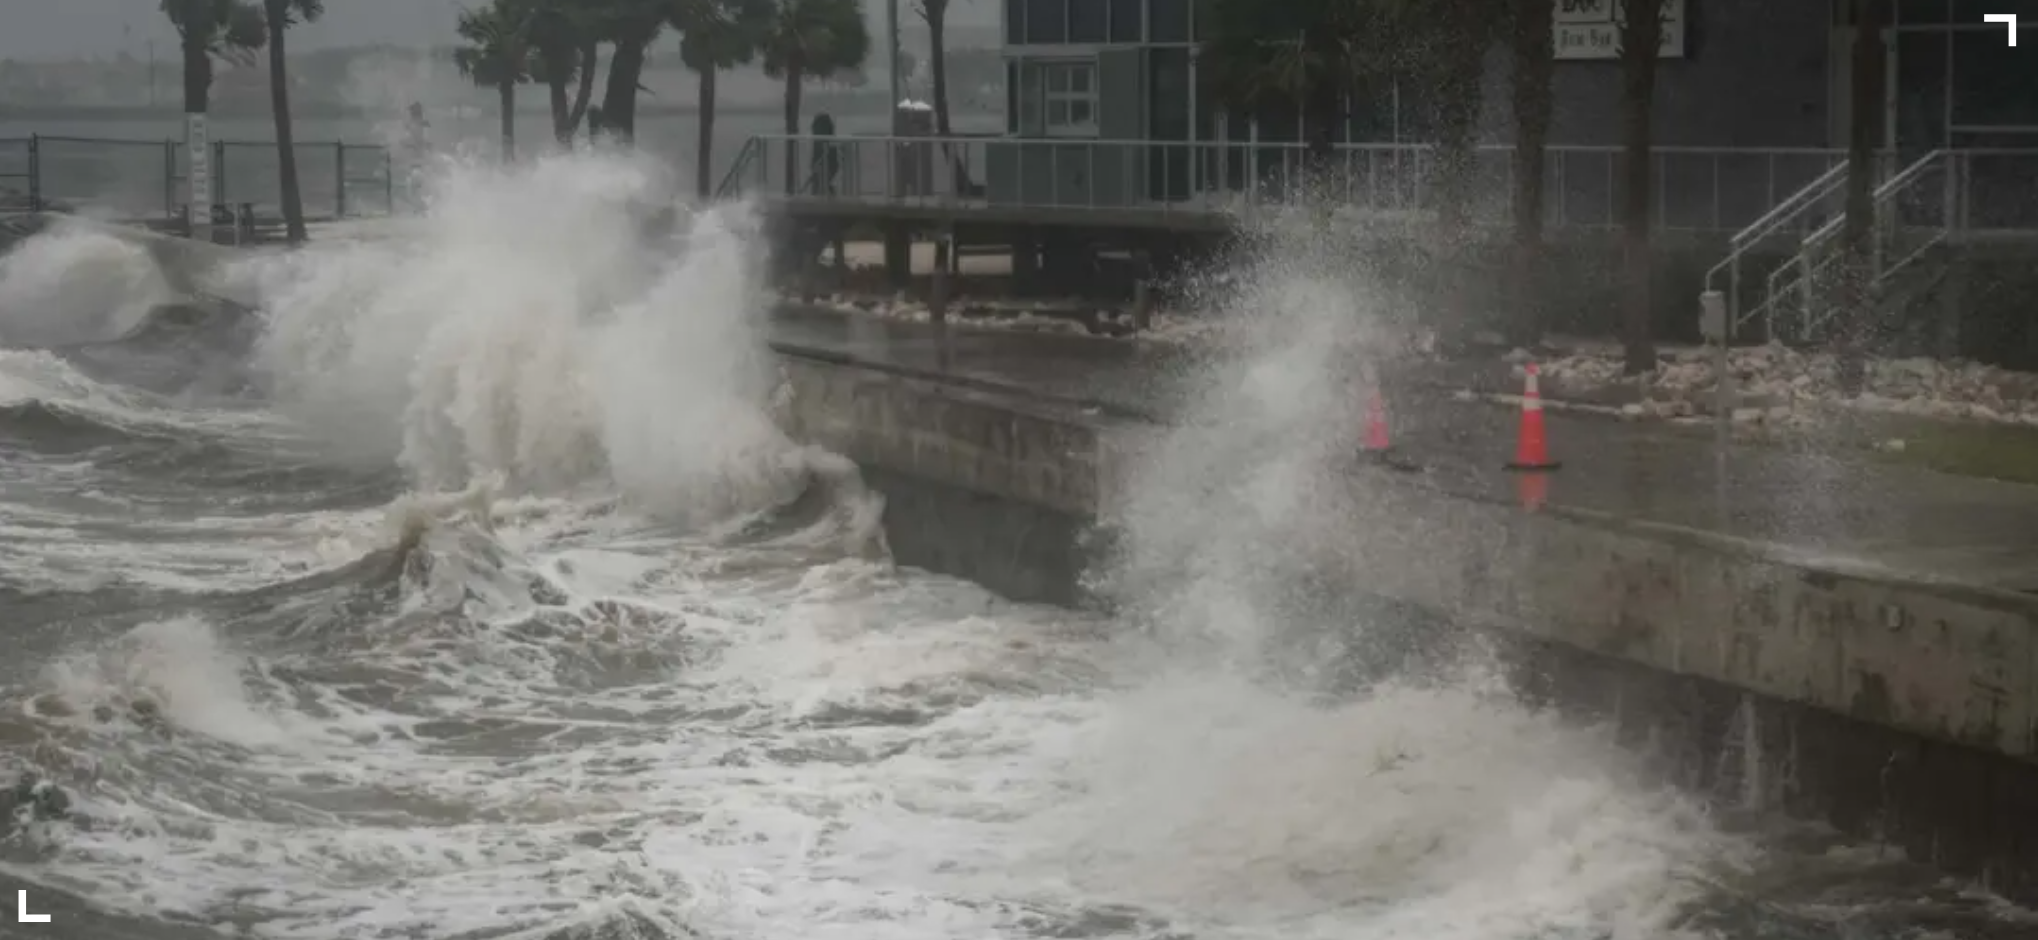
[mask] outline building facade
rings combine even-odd
[[[1221,105],[1198,73],[1196,0],[1004,0],[1008,144],[986,150],[988,196],[995,201],[1108,206],[1210,199],[1259,184],[1280,185],[1308,134],[1299,109],[1270,106],[1252,113]],[[1852,0],[1666,0],[1670,21],[1658,70],[1654,123],[1666,223],[1678,228],[1733,229],[1759,215],[1838,161],[1847,138]],[[2003,26],[1982,20],[2000,0],[1892,0],[1882,137],[1901,164],[1938,148],[2038,149],[2038,52],[2008,46]],[[1622,118],[1614,0],[1558,0],[1549,188],[1558,224],[1612,224]],[[1419,83],[1386,82],[1376,95],[1353,101],[1331,138],[1364,153],[1366,185],[1377,191],[1380,159],[1400,160],[1393,148],[1435,139]],[[1480,127],[1483,202],[1505,202],[1506,146],[1512,143],[1509,52],[1501,41],[1490,55]],[[1976,157],[1977,175],[2010,184],[2008,167],[2038,162],[2007,154]]]

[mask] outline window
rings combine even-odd
[[[1068,5],[1068,42],[1075,44],[1099,44],[1108,40],[1108,6],[1105,0],[1091,0],[1084,2],[1077,0]]]
[[[1191,0],[1152,0],[1149,8],[1148,41],[1155,43],[1186,43],[1191,41]]]
[[[1141,0],[1109,0],[1109,41],[1113,43],[1137,43],[1142,41],[1144,13]]]
[[[1096,69],[1092,61],[1050,62],[1040,66],[1043,77],[1044,131],[1047,136],[1094,136],[1097,130],[1096,113],[1097,98]]]
[[[1024,43],[1034,45],[1051,45],[1064,44],[1069,41],[1067,0],[1026,0]]]

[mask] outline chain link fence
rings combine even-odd
[[[186,179],[189,161],[186,146],[180,140],[121,140],[37,135],[28,138],[0,139],[0,211],[81,210],[103,212],[141,221],[181,222],[185,217]],[[393,199],[391,159],[386,147],[335,142],[302,142],[292,147],[304,212],[309,221],[387,214]],[[215,141],[211,145],[215,214],[248,214],[270,220],[281,218],[280,163],[276,144],[265,142]]]

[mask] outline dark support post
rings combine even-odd
[[[347,204],[346,193],[347,184],[346,163],[346,147],[344,142],[336,142],[334,146],[335,156],[335,219],[346,217]]]
[[[1153,266],[1149,252],[1142,250],[1134,254],[1134,273],[1132,323],[1135,332],[1147,332],[1151,325],[1151,283]]]
[[[31,135],[28,146],[29,198],[31,211],[39,212],[43,210],[41,176],[40,140],[38,135]]]
[[[228,182],[225,141],[214,141],[212,145],[214,150],[213,161],[213,179],[212,200],[223,205],[227,204]],[[202,212],[208,221],[212,218],[213,206],[209,204],[202,207],[193,207],[193,211]]]
[[[1039,246],[1036,233],[1028,227],[1019,227],[1014,230],[1011,247],[1012,291],[1017,296],[1026,297],[1035,295],[1038,279]]]
[[[895,291],[910,289],[912,277],[911,231],[900,223],[892,222],[885,225],[885,264],[887,277],[890,288]]]
[[[178,145],[175,140],[165,140],[163,145],[164,149],[164,181],[165,215],[166,221],[174,221],[176,214],[176,153]]]
[[[943,223],[936,231],[935,246],[936,263],[932,271],[929,304],[930,317],[937,326],[945,326],[947,305],[950,282],[948,269],[945,263],[947,251],[952,247],[954,232],[951,223]]]
[[[383,151],[384,159],[384,178],[385,212],[391,215],[395,215],[394,189],[393,154],[391,148],[385,147]]]

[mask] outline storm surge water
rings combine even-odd
[[[1246,345],[1210,369],[1184,428],[1157,435],[1123,515],[1122,553],[1099,577],[1121,606],[1112,617],[1008,604],[969,584],[893,567],[876,524],[881,505],[847,462],[780,433],[757,218],[743,206],[688,207],[652,162],[585,153],[503,168],[451,164],[433,181],[428,214],[388,235],[239,261],[228,280],[262,301],[238,330],[232,310],[182,311],[142,292],[77,301],[58,270],[0,298],[0,581],[10,655],[0,662],[0,770],[19,780],[0,839],[0,873],[63,911],[46,935],[86,937],[91,916],[277,938],[1079,938],[1551,940],[1830,936],[1839,915],[1787,913],[1740,890],[1767,851],[1657,783],[1595,730],[1570,727],[1514,703],[1477,649],[1393,655],[1373,615],[1319,600],[1351,526],[1400,527],[1340,465],[1347,359],[1368,345],[1368,287],[1307,224],[1279,224],[1212,303],[1263,319]],[[36,240],[9,257],[88,258],[114,282],[149,284],[146,257]],[[49,339],[54,307],[146,305],[139,334],[110,309],[96,334]]]

